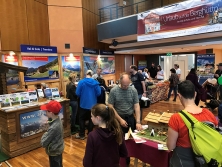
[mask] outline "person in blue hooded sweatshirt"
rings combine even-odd
[[[76,91],[76,95],[80,98],[79,120],[80,131],[79,134],[76,135],[75,138],[83,140],[86,138],[85,135],[85,121],[88,120],[89,120],[88,129],[88,133],[90,133],[93,129],[93,124],[91,118],[91,109],[96,103],[97,105],[97,98],[101,93],[101,89],[97,80],[95,80],[92,78],[93,72],[92,70],[87,70],[85,78],[79,81]]]

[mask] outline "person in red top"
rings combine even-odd
[[[167,146],[169,150],[173,150],[173,154],[171,159],[170,162],[170,167],[195,167],[195,165],[192,148],[189,137],[188,129],[182,119],[178,113],[176,113],[170,118],[169,123],[168,133]],[[182,105],[184,107],[183,111],[186,112],[190,113],[192,115],[197,119],[202,122],[212,122],[215,126],[219,125],[215,117],[208,109],[204,108],[200,108],[195,104],[194,100],[196,95],[195,91],[195,87],[191,81],[187,80],[182,82],[178,85],[178,95]]]

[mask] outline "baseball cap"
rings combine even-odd
[[[51,101],[50,102],[46,104],[41,106],[40,109],[42,110],[46,110],[55,114],[59,113],[62,108],[61,104],[58,102],[53,100]]]
[[[222,66],[222,63],[218,63],[220,64],[217,64],[217,66]]]

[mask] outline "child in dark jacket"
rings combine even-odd
[[[62,107],[60,103],[56,101],[50,101],[49,103],[40,107],[41,110],[45,110],[47,117],[52,121],[49,121],[49,125],[50,125],[47,131],[47,132],[44,133],[41,139],[41,144],[45,149],[46,153],[48,154],[49,158],[50,167],[63,167],[62,160],[62,154],[64,150],[63,130],[63,127],[60,119],[58,115]]]
[[[91,132],[88,136],[87,142],[84,159],[83,160],[83,166],[86,167],[119,167],[119,161],[120,157],[127,157],[127,151],[125,143],[123,138],[123,134],[120,126],[118,121],[116,120],[114,111],[112,107],[109,107],[104,104],[96,104],[91,110],[91,118],[94,125],[98,125],[98,128]]]

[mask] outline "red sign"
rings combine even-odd
[[[66,62],[73,61],[80,61],[80,56],[75,56],[71,57],[69,56],[65,56],[65,60]]]
[[[4,55],[4,62],[18,62],[17,56],[15,55]]]
[[[48,63],[48,56],[22,56],[22,60],[30,60],[43,61],[47,61]]]

